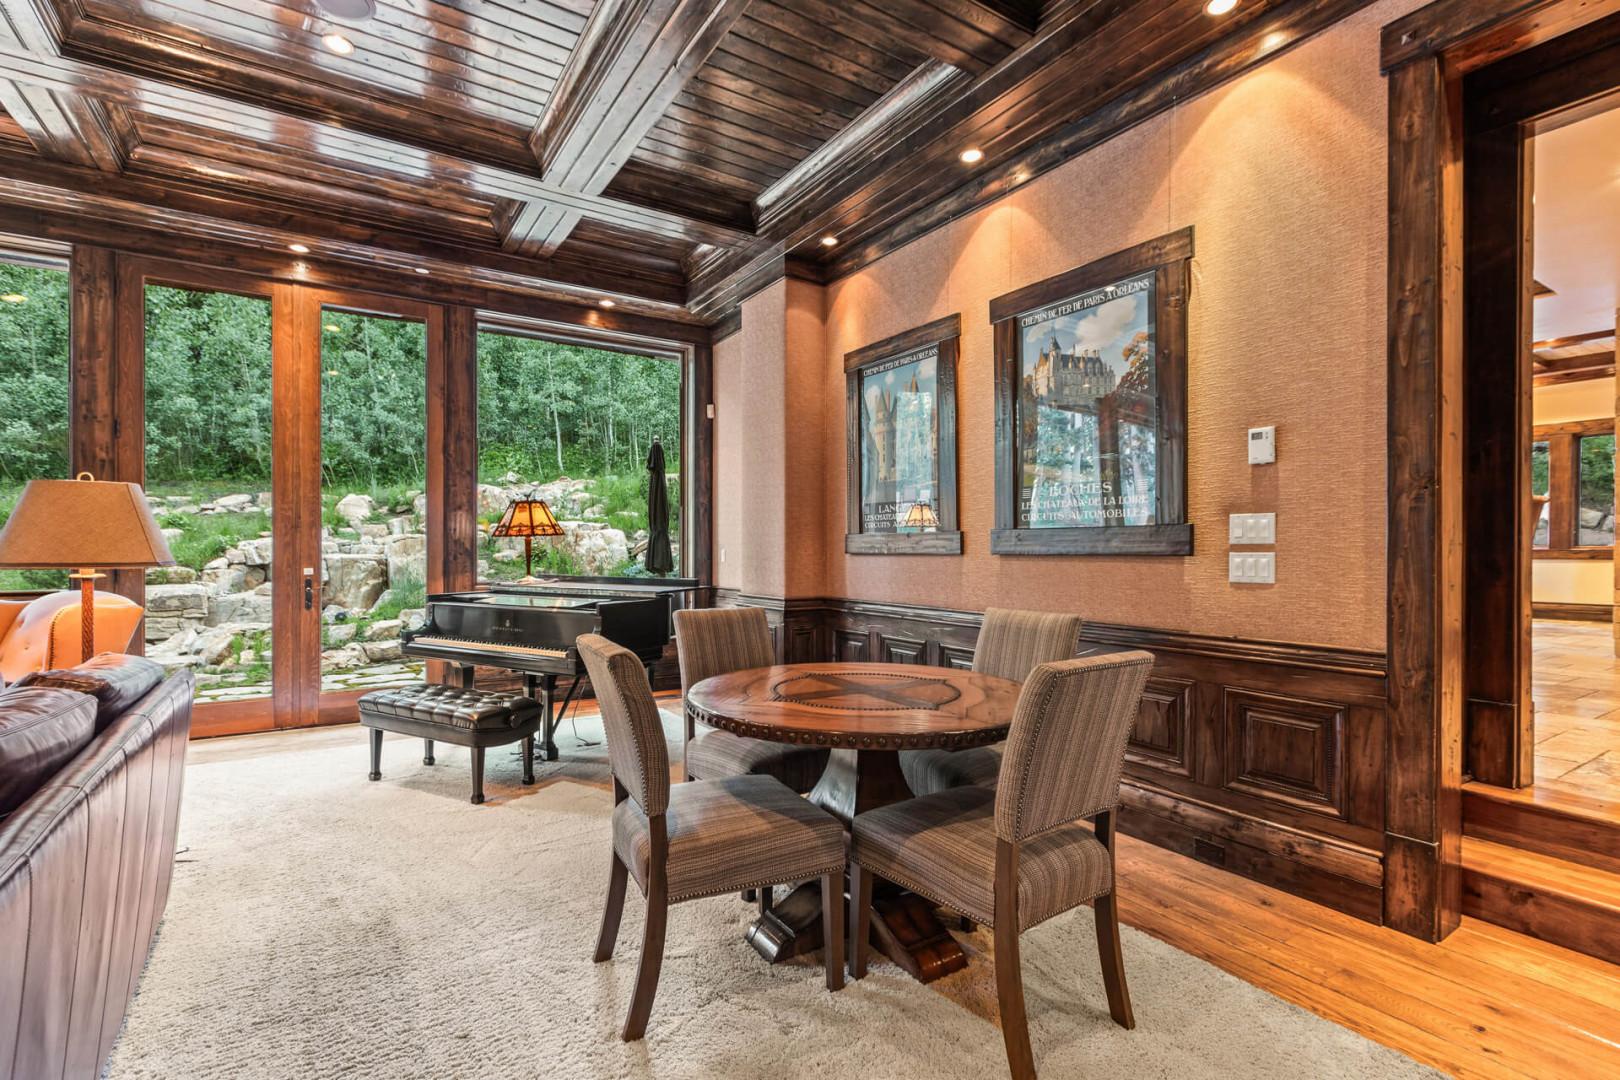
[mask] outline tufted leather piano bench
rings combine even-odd
[[[434,765],[433,746],[435,740],[472,748],[472,804],[484,803],[483,780],[485,748],[523,740],[523,783],[533,783],[534,737],[544,715],[541,703],[530,697],[436,684],[420,684],[366,693],[358,702],[360,722],[371,729],[371,781],[380,780],[382,737],[385,731],[424,738],[424,765]]]

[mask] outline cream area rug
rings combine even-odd
[[[421,766],[419,741],[390,737],[385,744],[382,782],[368,782],[366,734],[359,729],[253,737],[194,746],[187,776],[175,878],[162,928],[106,1073],[112,1079],[563,1078],[991,1078],[1007,1075],[985,933],[964,939],[974,959],[967,970],[924,987],[878,956],[866,979],[830,995],[817,956],[772,968],[743,941],[751,909],[732,896],[673,907],[661,982],[646,1040],[628,1046],[617,1038],[635,977],[643,915],[632,883],[615,960],[598,966],[590,960],[607,879],[611,804],[600,727],[591,719],[559,737],[564,761],[541,765],[536,786],[522,787],[518,762],[505,749],[489,751],[486,805],[469,804],[468,751],[439,743],[435,767]],[[1124,950],[1138,1027],[1127,1033],[1110,1022],[1087,907],[1050,921],[1023,937],[1024,976],[1036,1061],[1044,1078],[1354,1077],[1360,1080],[1434,1075],[1401,1055],[1293,1006],[1142,933],[1126,928]],[[672,746],[679,746],[679,721],[665,713]]]

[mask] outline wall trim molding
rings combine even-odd
[[[1379,678],[1386,676],[1386,652],[1316,644],[1235,637],[1088,620],[1082,626],[1082,641],[1226,660],[1255,662],[1343,674]],[[947,626],[976,631],[982,621],[982,613],[968,610],[893,602],[831,597],[784,598],[723,588],[717,590],[718,606],[757,606],[779,614],[825,611],[894,619],[920,619]]]
[[[1532,603],[1532,613],[1535,618],[1601,622],[1614,622],[1614,604],[1569,603],[1536,601]]]

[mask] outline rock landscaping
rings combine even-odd
[[[203,501],[183,495],[148,495],[180,564],[148,573],[145,628],[147,655],[171,669],[194,668],[201,700],[224,701],[262,696],[269,692],[271,655],[270,632],[274,588],[270,493],[229,493]],[[422,665],[402,661],[399,635],[423,624],[426,574],[425,495],[416,490],[386,504],[363,491],[328,497],[319,570],[323,608],[322,689],[326,690],[368,688],[419,679]],[[500,483],[478,485],[479,522],[495,522],[512,499],[532,492],[553,507],[565,535],[535,544],[535,573],[620,574],[646,549],[645,530],[629,534],[606,519],[592,480],[566,478],[531,485],[510,473]],[[479,572],[485,580],[511,580],[523,575],[523,541],[486,537],[480,544]]]

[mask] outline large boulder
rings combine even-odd
[[[232,592],[212,596],[206,621],[207,625],[214,626],[231,623],[268,623],[272,619],[273,597],[252,592]]]
[[[421,534],[408,534],[389,538],[385,546],[388,578],[390,583],[396,584],[406,580],[420,582],[426,580],[426,536]]]
[[[242,555],[243,563],[248,566],[267,567],[271,565],[273,560],[273,542],[269,537],[240,541],[238,548]],[[226,552],[229,560],[230,553]]]
[[[147,611],[184,617],[195,617],[200,619],[206,615],[210,591],[205,585],[197,583],[181,583],[177,584],[155,584],[147,587],[145,600]]]
[[[507,491],[502,487],[486,484],[479,484],[477,491],[477,513],[479,517],[499,520],[510,500]]]
[[[229,494],[212,499],[211,504],[214,509],[225,512],[243,512],[251,508],[254,502],[254,497],[249,494]]]
[[[368,626],[364,635],[364,639],[369,642],[397,640],[402,628],[402,621],[398,619],[376,621]]]
[[[351,493],[338,501],[335,507],[336,514],[356,530],[371,516],[375,509],[374,500],[368,495],[357,493]]]
[[[375,555],[353,554],[336,554],[325,557],[328,578],[324,598],[327,603],[347,609],[367,611],[388,585],[388,563],[386,558]]]
[[[563,521],[564,535],[553,542],[573,557],[579,566],[579,572],[586,575],[605,575],[614,572],[630,559],[628,540],[623,531],[592,522]]]

